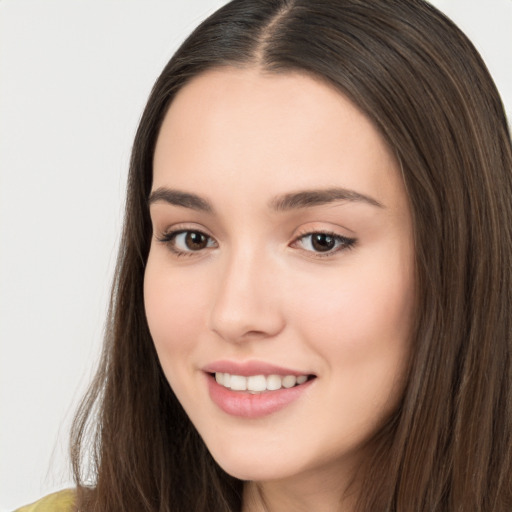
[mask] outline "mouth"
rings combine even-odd
[[[257,419],[275,413],[286,408],[295,402],[300,402],[300,398],[310,392],[312,385],[317,379],[316,375],[309,374],[273,373],[266,374],[262,373],[249,374],[249,371],[244,371],[245,375],[210,370],[205,372],[210,398],[222,411],[232,416],[248,419]]]
[[[222,372],[213,372],[208,375],[214,378],[217,383],[221,386],[232,391],[243,392],[247,392],[251,394],[259,394],[293,388],[302,385],[316,377],[313,375],[280,375],[276,374],[264,375],[264,374],[244,376]]]
[[[294,403],[301,403],[301,397],[310,394],[315,383],[318,379],[317,375],[297,369],[288,368],[264,361],[252,360],[243,362],[228,360],[218,360],[202,368],[203,373],[206,378],[209,395],[214,404],[227,414],[248,419],[256,419],[286,409]]]

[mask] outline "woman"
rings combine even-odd
[[[77,483],[76,504],[79,510],[189,510],[502,511],[511,509],[511,345],[512,157],[509,132],[499,96],[477,52],[454,25],[423,0],[330,1],[238,0],[220,9],[196,30],[173,57],[154,86],[137,133],[132,156],[125,225],[112,299],[109,326],[101,367],[75,422],[72,452]],[[92,453],[92,469],[84,474],[82,467]]]

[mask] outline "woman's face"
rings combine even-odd
[[[359,460],[363,445],[396,407],[402,394],[410,344],[410,333],[414,307],[413,252],[411,217],[397,161],[373,125],[352,103],[330,86],[302,74],[266,74],[258,70],[226,68],[201,74],[179,92],[165,117],[156,145],[150,209],[154,232],[145,275],[145,307],[150,330],[166,378],[215,459],[229,473],[243,480],[270,480],[310,474],[327,476],[331,471],[338,475]]]

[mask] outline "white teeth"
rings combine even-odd
[[[261,375],[257,375],[255,376],[251,376],[247,378],[247,389],[250,391],[254,391],[256,392],[261,391],[265,391],[267,387],[266,379],[265,376]]]
[[[281,388],[281,377],[277,375],[269,375],[266,380],[267,382],[267,390],[277,390]]]
[[[228,373],[216,372],[215,377],[217,383],[227,388],[237,391],[247,391],[255,393],[261,392],[278,390],[282,388],[290,388],[305,383],[308,379],[307,375],[296,376],[292,375],[280,376],[275,374],[266,376],[262,375],[255,375],[247,377],[238,375],[233,375]]]
[[[239,391],[243,391],[247,390],[247,378],[243,376],[235,375],[231,375],[230,382],[230,388],[233,390]]]
[[[291,375],[287,375],[289,376],[285,376],[282,380],[282,386],[286,388],[289,388],[294,387],[297,381],[296,377]]]

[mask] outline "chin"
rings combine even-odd
[[[293,458],[284,453],[280,454],[275,452],[271,453],[258,447],[251,450],[243,449],[231,446],[226,449],[221,448],[212,450],[208,447],[212,456],[219,466],[228,474],[240,480],[249,481],[264,481],[281,479],[291,476],[297,472],[297,464],[293,462]]]
[[[221,468],[229,475],[243,481],[262,481],[279,480],[293,475],[291,471],[287,471],[283,468],[277,467],[270,463],[266,463],[263,461],[258,462],[246,460],[244,461],[223,460],[215,459]]]

